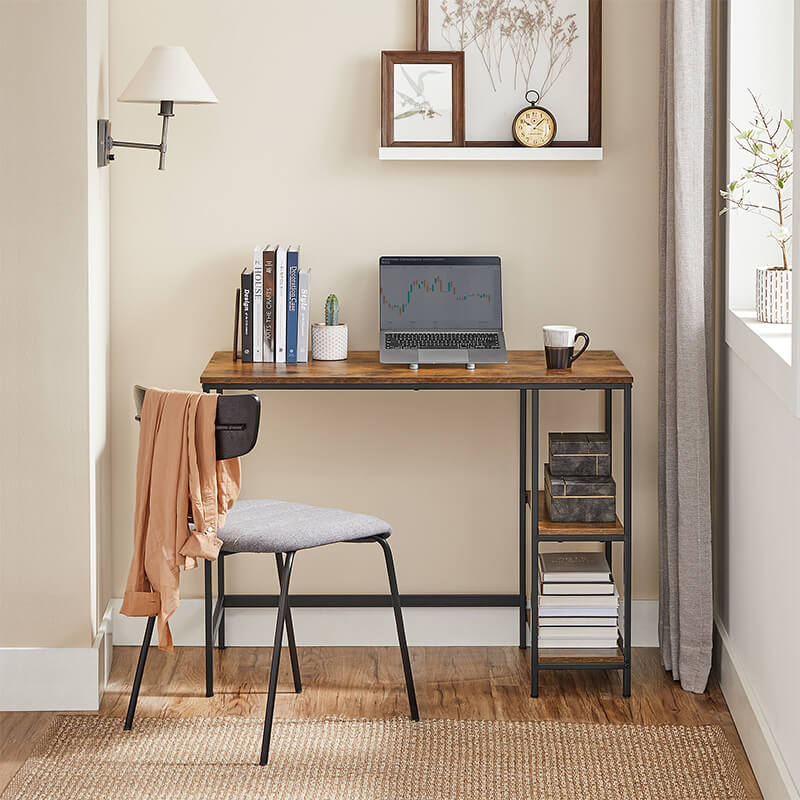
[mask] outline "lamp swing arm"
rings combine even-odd
[[[165,170],[167,146],[168,122],[170,117],[174,116],[173,107],[173,101],[161,101],[158,115],[162,117],[161,143],[147,143],[120,141],[114,140],[110,134],[110,120],[98,120],[98,166],[106,166],[110,161],[114,160],[114,156],[111,152],[112,148],[117,147],[153,150],[160,151],[158,170]]]

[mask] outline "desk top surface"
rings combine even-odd
[[[301,364],[249,363],[233,360],[231,351],[219,351],[214,354],[201,375],[200,382],[207,388],[228,387],[258,388],[272,386],[315,387],[353,385],[376,386],[430,385],[476,387],[522,387],[533,384],[631,384],[634,378],[613,351],[588,351],[567,370],[547,370],[543,351],[518,351],[508,351],[508,364],[478,365],[474,371],[465,369],[463,365],[421,365],[418,370],[411,370],[405,365],[380,364],[378,351],[351,351],[345,361],[313,361]]]

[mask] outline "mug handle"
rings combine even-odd
[[[589,336],[584,332],[578,332],[575,337],[576,342],[580,337],[584,338],[585,342],[582,348],[570,358],[570,365],[584,353],[588,347],[590,342]]]

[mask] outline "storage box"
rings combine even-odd
[[[604,432],[590,433],[549,433],[549,457],[552,476],[569,476],[606,477],[611,475],[611,451],[609,434]]]
[[[553,522],[614,523],[616,519],[616,486],[612,477],[557,476],[552,475],[549,463],[545,465],[544,475],[545,481],[545,502],[548,515]]]

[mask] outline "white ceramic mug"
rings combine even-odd
[[[566,325],[545,325],[543,330],[544,345],[547,369],[567,369],[571,367],[572,362],[581,356],[589,346],[589,336],[583,332],[578,332],[577,327]],[[575,341],[581,337],[585,340],[582,348],[575,354]]]

